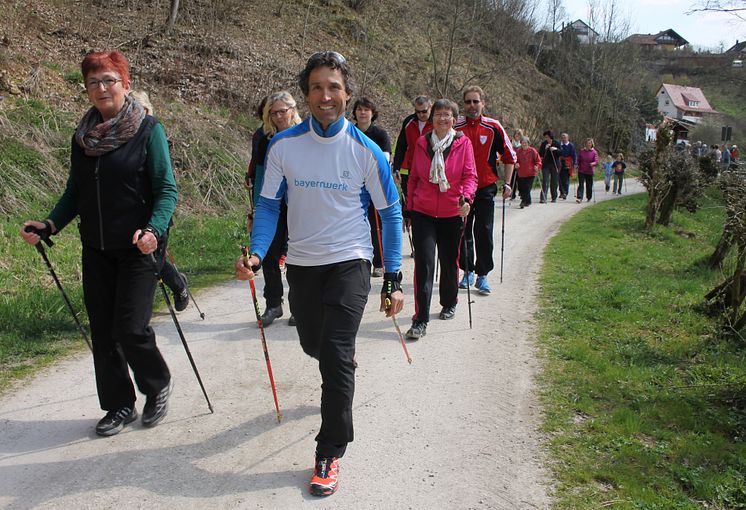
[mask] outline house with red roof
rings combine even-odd
[[[672,51],[689,44],[689,42],[672,29],[667,29],[654,34],[634,34],[629,36],[626,41],[632,44],[637,45],[647,50],[661,50]]]
[[[668,84],[663,83],[657,91],[658,106],[657,110],[667,118],[682,121],[691,125],[697,124],[705,118],[720,113],[712,108],[704,94],[699,88]]]

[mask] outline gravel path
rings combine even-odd
[[[168,417],[154,429],[144,429],[138,421],[111,438],[97,438],[93,426],[103,414],[98,407],[90,358],[87,351],[58,363],[0,400],[0,508],[202,508],[295,509],[312,508],[401,509],[548,509],[551,485],[538,429],[540,414],[534,379],[539,365],[535,356],[533,316],[542,249],[566,218],[588,205],[569,201],[540,206],[537,192],[534,205],[521,211],[515,204],[506,210],[505,280],[499,285],[500,203],[496,210],[496,271],[490,275],[493,292],[491,296],[472,295],[474,324],[469,330],[465,290],[454,321],[439,321],[436,289],[427,337],[407,345],[415,362],[408,366],[392,324],[377,311],[378,278],[375,282],[357,340],[357,377],[354,416],[356,437],[341,462],[339,492],[321,501],[307,494],[316,434],[319,425],[320,377],[314,361],[302,354],[295,331],[283,318],[266,329],[283,420],[277,423],[247,282],[234,281],[199,292],[197,299],[207,318],[202,322],[193,306],[178,315],[216,412],[210,415],[168,313],[157,314],[154,323],[162,349],[174,375],[175,389]],[[413,306],[411,295],[413,260],[405,257],[403,267],[407,303],[399,321],[403,332],[409,327]],[[629,182],[629,192],[640,191],[639,185]],[[599,201],[611,197],[600,192]]]

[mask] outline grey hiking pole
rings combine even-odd
[[[500,282],[502,285],[503,279],[503,274],[504,252],[505,230],[505,199],[503,196],[502,205],[502,216],[501,239],[501,247],[500,270]]]
[[[154,253],[149,254],[153,268],[154,273],[157,279],[174,324],[176,328],[185,351],[194,373],[197,379],[209,409],[212,414],[214,411],[201,378],[190,350],[186,341],[185,336],[178,320],[174,309],[168,295],[165,284],[162,279]],[[140,238],[145,234],[141,231]]]
[[[174,258],[170,251],[166,248],[166,254],[168,257],[171,264],[174,268],[176,272],[179,276],[183,283],[191,300],[195,306],[202,320],[206,319],[205,318],[205,314],[200,309],[196,301],[193,296],[186,279],[178,269],[175,263]]]
[[[45,251],[42,241],[47,244],[50,249],[54,244],[49,237],[52,228],[48,225],[44,230],[40,230],[30,225],[24,226],[24,231],[38,235],[42,239],[34,246],[41,255],[48,268],[50,273],[66,304],[71,314],[91,353],[93,353],[91,342],[85,330],[79,320],[76,313],[57,276]]]
[[[463,218],[462,235],[462,239],[466,264],[466,274],[465,281],[466,279],[467,301],[468,305],[469,325],[470,329],[472,329],[472,302],[470,294],[469,262],[468,245],[466,239],[467,218]],[[461,196],[460,201],[462,206],[465,199]]]

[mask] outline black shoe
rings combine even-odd
[[[526,205],[524,202],[521,202],[519,206],[519,208],[523,209]]]
[[[567,196],[566,194],[561,194],[559,198],[563,200],[566,200]]]
[[[551,201],[552,203],[556,203],[557,202],[557,198],[552,198]]]
[[[454,318],[456,309],[456,306],[446,306],[448,307],[443,307],[439,315],[439,319],[442,320],[449,320]]]
[[[178,273],[182,281],[184,286],[182,290],[178,293],[174,292],[174,306],[177,311],[182,311],[188,306],[189,300],[189,296],[186,285],[187,285],[187,281],[186,277],[184,273]]]
[[[263,314],[260,317],[262,324],[265,327],[271,325],[275,319],[282,317],[283,313],[282,306],[278,306],[276,307],[267,308]]]
[[[156,395],[148,396],[143,410],[142,421],[143,425],[147,427],[152,427],[158,424],[165,416],[168,410],[168,401],[173,388],[173,379],[171,379],[167,385],[158,393]]]
[[[125,407],[115,410],[108,411],[106,415],[98,422],[95,429],[97,434],[101,436],[111,436],[117,434],[123,429],[125,425],[130,423],[137,419],[138,415],[137,410],[133,407]]]
[[[288,326],[292,326],[292,327],[296,326],[296,321],[293,315],[291,314],[290,318],[288,320]]]
[[[539,203],[541,204],[545,204],[547,203],[545,199],[540,199]]]
[[[409,339],[413,339],[416,340],[426,335],[427,322],[424,322],[415,320],[412,324],[411,328],[407,331],[405,336]]]

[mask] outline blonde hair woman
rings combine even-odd
[[[284,258],[287,251],[288,234],[287,225],[287,208],[284,200],[282,203],[276,232],[273,240],[262,263],[262,269],[265,281],[264,296],[266,303],[265,311],[261,318],[263,325],[268,326],[276,319],[283,316],[283,292],[282,275],[280,266],[284,264]],[[279,132],[300,123],[301,119],[297,112],[296,101],[288,91],[281,91],[271,94],[267,99],[263,112],[264,131],[265,135],[259,142],[257,153],[252,156],[256,164],[254,195],[254,203],[257,203],[264,180],[266,153],[272,137]],[[291,314],[289,324],[294,326],[294,319]]]

